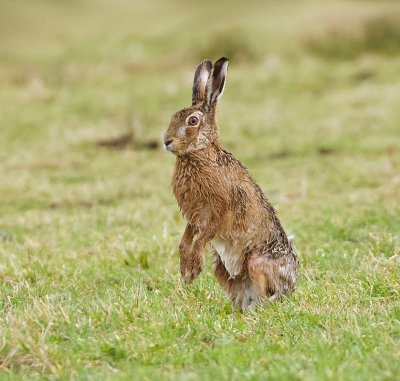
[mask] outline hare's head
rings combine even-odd
[[[220,58],[213,66],[211,60],[204,60],[197,68],[194,79],[192,98],[192,106],[179,111],[172,116],[170,125],[164,136],[164,148],[176,155],[182,155],[205,148],[217,140],[218,136],[218,128],[216,120],[216,106],[223,93],[229,60],[226,58]]]

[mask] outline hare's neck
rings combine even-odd
[[[195,151],[189,153],[181,156],[177,156],[176,161],[176,167],[181,167],[192,166],[201,167],[207,165],[211,162],[215,161],[218,153],[222,149],[219,144],[219,143],[215,143],[208,147]]]
[[[196,151],[186,155],[181,156],[177,156],[176,161],[173,177],[172,184],[174,191],[179,203],[179,194],[183,188],[191,188],[202,182],[204,177],[211,178],[215,175],[215,169],[218,153],[221,149],[219,146],[217,147],[213,145],[204,149]]]
[[[177,157],[175,167],[175,174],[184,172],[192,175],[190,177],[203,171],[204,168],[207,167],[212,160],[212,155],[201,155],[191,154],[188,155]]]

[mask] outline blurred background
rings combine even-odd
[[[400,32],[400,4],[396,1],[201,1],[88,1],[4,0],[0,6],[0,114],[1,222],[5,236],[12,234],[21,242],[32,239],[55,249],[64,235],[68,250],[82,250],[92,247],[96,241],[87,226],[94,226],[100,230],[112,227],[114,238],[119,234],[134,247],[149,248],[151,237],[159,235],[178,237],[184,226],[169,187],[174,158],[161,149],[161,136],[174,112],[190,104],[193,74],[198,63],[205,58],[215,60],[224,55],[231,59],[226,91],[219,107],[220,138],[223,146],[245,163],[277,208],[290,234],[294,232],[299,236],[299,251],[316,250],[319,245],[347,234],[346,221],[353,216],[361,217],[355,228],[364,229],[367,218],[384,219],[398,215],[399,168]],[[42,230],[45,221],[58,231]],[[164,257],[174,269],[176,257]],[[320,241],[314,237],[315,232],[320,232]],[[174,242],[168,250],[174,253]],[[387,229],[387,224],[376,229]]]
[[[158,379],[173,371],[204,373],[215,379],[250,379],[255,366],[254,379],[263,379],[267,371],[275,379],[359,379],[398,375],[398,333],[392,320],[399,320],[400,134],[400,1],[325,1],[301,0],[272,1],[112,0],[0,0],[0,280],[0,368],[12,373],[16,368],[26,375],[52,374],[81,380],[101,368],[113,373],[130,359],[135,373]],[[261,318],[233,314],[212,274],[210,263],[192,287],[181,287],[177,249],[185,226],[170,187],[175,157],[161,148],[161,138],[174,112],[190,104],[194,71],[201,60],[225,57],[231,59],[226,87],[218,109],[221,145],[235,154],[247,167],[275,207],[288,235],[294,235],[301,266],[298,288],[293,297],[276,307],[261,309]]]

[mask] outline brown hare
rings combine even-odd
[[[210,242],[213,249],[213,270],[217,280],[232,302],[235,309],[255,308],[257,304],[295,290],[298,272],[298,260],[284,231],[273,207],[250,175],[246,167],[229,152],[222,149],[218,141],[218,129],[216,115],[216,106],[223,93],[228,69],[228,58],[220,58],[213,66],[210,60],[202,61],[195,72],[191,107],[185,108],[174,114],[169,127],[164,136],[164,148],[177,156],[172,181],[173,192],[187,224],[179,249],[181,274],[185,284],[191,284],[203,269],[205,245]]]

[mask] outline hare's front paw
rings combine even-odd
[[[182,272],[182,276],[183,280],[186,285],[190,285],[198,276],[202,271],[204,266],[204,257],[199,257],[195,259],[197,260],[191,261],[189,262],[186,267]]]

